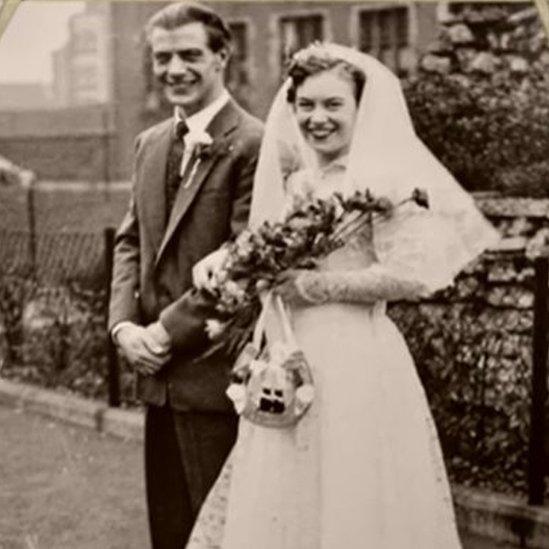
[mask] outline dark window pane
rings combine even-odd
[[[360,27],[359,31],[360,39],[360,43],[359,47],[361,51],[368,52],[372,50],[374,46],[373,37],[373,28],[375,24],[375,13],[367,11],[360,14]]]
[[[228,25],[233,37],[233,52],[228,64],[226,72],[226,84],[228,89],[243,106],[247,107],[248,105],[246,88],[249,83],[248,64],[248,29],[245,23],[234,22]]]
[[[380,40],[380,48],[385,48],[391,45],[391,28],[392,10],[384,10],[379,13]]]
[[[319,41],[323,40],[323,17],[320,15],[308,15],[306,16],[299,16],[285,17],[280,20],[280,25],[279,29],[281,46],[280,57],[283,67],[290,56],[297,51],[307,46],[311,43],[317,40]]]
[[[404,7],[395,7],[393,8],[384,8],[377,10],[364,10],[359,17],[359,25],[360,49],[373,55],[398,74],[402,73],[400,60],[403,55],[403,50],[408,46],[409,40],[408,26],[409,22],[408,9]]]
[[[408,29],[408,10],[405,8],[400,8],[395,11],[396,20],[396,24],[397,46],[407,46],[409,42]]]

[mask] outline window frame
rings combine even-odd
[[[231,25],[243,25],[245,30],[246,51],[247,55],[243,63],[248,80],[247,85],[252,89],[255,85],[256,81],[255,60],[253,56],[253,50],[251,46],[254,42],[256,35],[256,27],[250,17],[229,17],[225,20],[230,30]],[[225,72],[225,84],[229,90],[228,71]]]
[[[271,16],[269,24],[269,32],[271,37],[273,37],[271,51],[269,52],[270,66],[272,70],[272,74],[277,75],[279,81],[281,81],[284,74],[284,67],[281,62],[282,46],[282,40],[281,27],[283,19],[303,19],[317,17],[321,17],[321,30],[322,40],[327,41],[331,41],[333,36],[331,22],[330,13],[328,9],[318,8],[320,9],[309,10],[303,9],[287,10],[281,11]]]
[[[419,54],[417,46],[418,28],[418,22],[417,5],[411,1],[397,1],[388,3],[372,2],[366,3],[352,7],[350,36],[352,48],[353,47],[361,51],[361,38],[362,34],[361,23],[363,14],[371,14],[378,17],[381,12],[391,12],[397,9],[405,9],[407,22],[407,45],[402,44],[397,28],[395,27],[394,44],[391,46],[395,56],[395,71],[397,75],[411,74],[415,71],[416,63],[412,63],[411,66],[399,66],[398,59],[399,50],[408,51],[417,61]],[[375,47],[370,54],[383,62],[383,58],[381,54],[383,50],[381,36],[375,36],[382,31],[379,27],[375,32],[371,33],[374,37],[372,41]],[[389,27],[389,33],[393,32]]]

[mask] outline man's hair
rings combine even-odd
[[[232,36],[230,30],[220,16],[208,7],[195,2],[178,2],[170,4],[157,12],[150,18],[145,27],[146,36],[149,41],[152,32],[154,28],[161,28],[167,30],[173,30],[186,24],[197,22],[204,24],[208,39],[208,46],[214,53],[224,49],[230,52],[232,41]]]
[[[362,71],[353,65],[341,59],[325,54],[318,54],[314,53],[310,55],[298,55],[293,58],[289,66],[287,73],[291,81],[290,86],[287,91],[287,98],[288,102],[293,104],[296,99],[297,90],[304,82],[310,76],[334,69],[336,69],[354,85],[354,94],[357,105],[361,98],[366,81],[366,76]]]

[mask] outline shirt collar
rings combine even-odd
[[[228,102],[230,100],[230,96],[227,90],[223,89],[222,93],[218,98],[201,110],[186,118],[183,118],[179,108],[175,106],[174,113],[175,121],[178,122],[184,119],[189,129],[189,133],[203,132],[205,130],[216,115]]]

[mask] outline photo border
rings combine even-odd
[[[22,3],[23,0],[1,0],[0,11],[0,38],[16,11],[18,6]],[[549,0],[531,0],[537,9],[541,20],[549,40]],[[360,0],[365,3],[394,3],[394,0]],[[144,1],[151,1],[149,0],[96,0],[99,1],[129,1],[133,2]],[[433,2],[438,3],[442,0],[416,0],[419,2]],[[475,0],[488,4],[492,3],[497,0]],[[251,0],[227,0],[231,2],[242,2]],[[334,0],[337,2],[347,2],[347,0]],[[274,0],[280,2],[288,2],[288,0]],[[34,0],[36,1],[46,2],[50,0]],[[313,2],[319,0],[304,0]],[[467,0],[456,0],[460,2],[464,2]],[[506,0],[513,4],[513,0]],[[330,3],[330,0],[322,0]],[[62,0],[66,2],[71,0]],[[161,0],[152,0],[156,2]],[[255,0],[260,2],[263,0]]]

